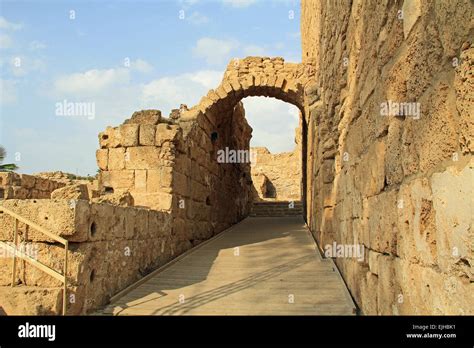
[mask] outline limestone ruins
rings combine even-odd
[[[157,110],[139,110],[121,124],[101,131],[96,156],[100,171],[96,183],[65,182],[22,174],[0,173],[1,208],[7,209],[0,213],[0,239],[5,246],[14,241],[15,221],[10,211],[68,241],[66,314],[87,314],[103,306],[118,292],[186,251],[249,216],[253,202],[270,200],[301,201],[302,213],[321,250],[328,244],[363,245],[364,259],[334,258],[348,289],[363,314],[474,314],[474,230],[473,226],[474,168],[474,61],[473,24],[464,17],[474,9],[472,1],[421,1],[412,7],[408,1],[380,1],[324,2],[302,1],[301,29],[303,49],[301,63],[286,63],[282,58],[250,57],[230,61],[220,83],[191,108],[183,105],[166,118]],[[252,133],[241,100],[249,96],[273,97],[297,106],[302,114],[295,153],[271,154],[259,147],[256,167],[246,163],[217,163],[217,151],[226,148],[248,150]],[[60,314],[64,299],[62,281],[19,259],[12,281],[12,257],[1,257],[0,262],[0,305],[7,314]],[[30,241],[35,259],[60,272],[64,267],[64,246],[20,221],[18,225],[19,240]],[[408,112],[383,115],[380,107],[386,103],[419,103],[419,117]]]

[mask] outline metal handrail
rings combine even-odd
[[[11,286],[14,287],[16,279],[16,258],[17,256],[28,262],[39,269],[62,282],[63,284],[63,298],[62,315],[66,314],[67,275],[68,253],[68,241],[65,239],[56,235],[33,222],[0,205],[0,212],[4,212],[11,216],[15,219],[13,247],[8,245],[8,244],[1,242],[0,243],[3,247],[12,251],[13,253],[12,278],[12,282]],[[64,245],[65,249],[64,256],[63,275],[52,268],[42,263],[23,252],[17,249],[18,235],[18,223],[19,221],[46,235],[48,237]],[[25,240],[26,242],[26,235]]]

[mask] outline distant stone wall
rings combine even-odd
[[[335,243],[343,246],[362,245],[364,253],[361,262],[347,254],[335,259],[353,296],[364,314],[474,314],[474,228],[472,204],[474,175],[474,101],[473,97],[474,33],[472,21],[474,6],[473,1],[320,1],[304,0],[302,4],[302,25],[303,63],[312,62],[317,74],[305,88],[305,111],[307,127],[307,216],[309,225],[322,249]],[[403,114],[396,112],[386,113],[387,103],[409,103],[414,108]]]
[[[251,172],[253,184],[254,196],[254,201],[274,200],[283,201],[299,201],[301,198],[301,155],[298,147],[292,152],[287,152],[274,154],[270,153],[268,149],[264,147],[255,147],[250,149],[255,152],[255,157],[256,161],[252,165]]]
[[[66,184],[55,181],[31,175],[23,174],[19,174],[12,172],[0,172],[0,199],[49,199],[53,191],[66,185]]]

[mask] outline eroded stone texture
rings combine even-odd
[[[97,191],[101,195],[92,202],[84,200],[7,200],[2,204],[70,241],[70,290],[77,300],[68,304],[69,313],[86,313],[106,303],[108,298],[150,271],[235,223],[248,215],[253,192],[249,162],[218,162],[219,152],[225,149],[247,151],[252,130],[246,121],[241,98],[259,95],[277,98],[295,105],[301,110],[302,185],[306,219],[322,249],[332,243],[363,246],[364,254],[359,259],[346,255],[335,260],[353,296],[364,314],[474,314],[472,185],[473,179],[472,145],[473,69],[472,21],[473,3],[469,1],[380,1],[324,2],[307,0],[302,2],[302,63],[285,63],[282,58],[250,57],[230,61],[219,86],[206,94],[197,105],[173,110],[168,120],[157,110],[139,110],[121,125],[108,128],[99,135],[100,149],[96,152],[99,171]],[[14,307],[26,313],[53,313],[60,305],[58,282],[34,268],[20,265],[18,278],[25,286],[16,293],[0,290],[0,305],[9,312]],[[9,198],[30,198],[29,193],[52,192],[48,182],[25,176],[21,185],[18,176],[0,175],[0,183]],[[20,237],[27,235],[37,247],[38,259],[60,270],[63,262],[61,246],[20,224]],[[4,213],[0,215],[1,241],[11,241],[14,221]],[[0,286],[10,286],[11,258],[1,258]],[[410,103],[408,111],[384,114],[382,105]],[[20,300],[30,286],[51,290],[32,293],[32,300]],[[256,181],[261,191],[272,174],[268,170]],[[19,302],[28,304],[43,299],[46,307],[25,309]]]
[[[265,148],[251,148],[255,155],[255,162],[252,166],[251,171],[253,186],[256,200],[298,201],[301,199],[301,171],[300,148],[296,147],[294,151],[282,153],[272,154]]]
[[[30,199],[28,198],[44,199],[51,198],[51,193],[55,190],[64,186],[64,183],[39,176],[23,174],[19,174],[11,172],[0,172],[0,199]]]
[[[473,96],[472,26],[473,2],[425,1],[379,2],[358,1],[348,2],[302,1],[302,26],[303,62],[310,63],[316,68],[316,76],[308,82],[304,95],[304,108],[308,131],[307,181],[306,186],[308,222],[321,248],[334,242],[345,245],[357,243],[363,245],[366,257],[361,261],[342,256],[336,260],[348,287],[364,314],[474,314],[473,255],[474,251],[472,186]],[[419,114],[383,116],[382,105],[388,101],[419,103]]]

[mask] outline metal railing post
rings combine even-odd
[[[66,241],[65,244],[65,253],[64,268],[63,273],[64,271],[64,279],[63,298],[63,315],[66,315],[67,303],[67,276],[68,256],[68,241]]]
[[[18,219],[15,218],[14,227],[14,235],[13,239],[14,247],[13,255],[12,274],[12,280],[11,287],[13,287],[15,286],[16,278],[16,253],[18,234]]]

